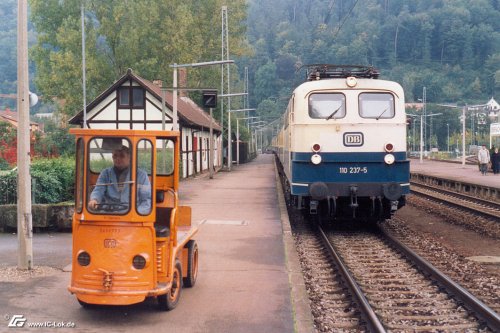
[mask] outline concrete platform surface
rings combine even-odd
[[[414,172],[446,179],[457,180],[463,182],[482,185],[496,188],[500,188],[500,174],[494,174],[490,171],[486,176],[482,175],[477,165],[464,164],[438,161],[434,160],[423,160],[421,164],[418,159],[410,159],[410,172]]]
[[[290,281],[294,279],[287,267],[281,220],[288,218],[280,210],[272,155],[260,155],[256,160],[248,164],[234,167],[232,171],[218,173],[212,180],[205,176],[181,182],[180,192],[181,204],[190,205],[193,212],[192,221],[199,226],[199,232],[195,237],[199,246],[199,275],[195,287],[184,289],[178,308],[168,312],[159,311],[154,300],[131,306],[119,307],[98,307],[94,309],[83,309],[67,290],[71,274],[62,270],[71,260],[71,234],[56,234],[52,237],[46,234],[35,234],[34,249],[34,264],[56,267],[60,269],[45,276],[14,282],[0,279],[0,332],[11,332],[7,325],[15,315],[21,315],[29,322],[74,322],[75,328],[15,328],[15,332],[149,332],[232,332],[308,332],[312,330],[312,322],[295,324]],[[1,239],[0,266],[16,265],[17,236],[5,235]],[[290,244],[286,247],[295,251]]]

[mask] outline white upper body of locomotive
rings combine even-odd
[[[350,76],[343,78],[330,78],[307,81],[296,88],[293,93],[288,104],[287,111],[283,117],[283,128],[277,140],[280,156],[286,174],[289,166],[291,153],[309,153],[317,148],[323,153],[382,152],[388,148],[393,152],[406,152],[406,118],[404,102],[404,93],[402,88],[397,82],[367,78],[359,78]]]

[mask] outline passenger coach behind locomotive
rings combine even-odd
[[[406,158],[406,117],[404,107],[404,95],[402,87],[396,82],[378,80],[379,72],[372,67],[357,66],[309,65],[307,74],[308,82],[303,83],[294,90],[283,118],[283,126],[275,142],[275,148],[284,174],[287,193],[295,206],[323,219],[355,218],[373,221],[384,220],[405,204],[405,195],[409,193],[409,162]]]

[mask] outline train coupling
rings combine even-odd
[[[314,215],[318,214],[318,208],[319,202],[316,200],[310,200],[309,206],[310,212],[308,212],[312,215]]]
[[[354,185],[353,185],[349,187],[350,193],[350,206],[353,210],[354,209],[358,207],[357,194],[358,187]]]
[[[398,210],[399,201],[397,200],[392,200],[390,201],[391,205],[391,214]]]

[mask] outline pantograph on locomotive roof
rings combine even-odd
[[[306,69],[306,80],[311,81],[324,79],[341,78],[353,77],[360,78],[370,78],[377,79],[380,74],[379,70],[372,66],[358,65],[345,65],[323,64],[311,64],[309,65],[303,65],[299,70],[305,67]]]

